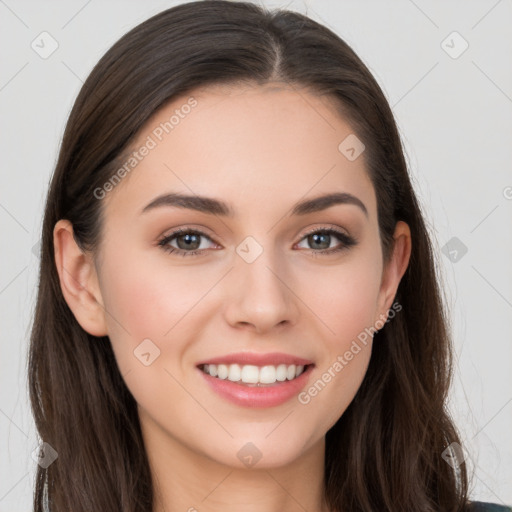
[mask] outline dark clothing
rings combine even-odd
[[[468,508],[468,512],[512,512],[512,507],[500,505],[492,503],[473,501]]]

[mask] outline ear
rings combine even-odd
[[[402,221],[398,221],[395,228],[393,252],[389,261],[383,271],[377,306],[377,313],[382,316],[375,318],[375,323],[379,317],[381,319],[387,319],[389,310],[395,297],[401,279],[407,268],[409,262],[411,251],[411,237],[409,225]]]
[[[77,244],[73,236],[73,228],[71,222],[65,219],[61,219],[55,225],[53,234],[55,261],[59,276],[62,293],[67,303],[81,327],[90,334],[98,337],[107,335],[107,327],[104,307],[99,286],[98,278],[92,257],[89,253],[84,253]]]

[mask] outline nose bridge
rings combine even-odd
[[[287,281],[287,274],[284,269],[283,264],[284,259],[280,257],[278,253],[271,244],[271,236],[265,237],[261,242],[253,236],[247,236],[236,248],[236,255],[232,277],[236,291],[232,295],[233,299],[229,305],[228,311],[229,321],[234,324],[239,322],[252,324],[259,330],[265,330],[284,321],[295,322],[297,312],[295,303]]]

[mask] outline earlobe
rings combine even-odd
[[[61,218],[54,226],[53,236],[56,267],[59,275],[61,290],[66,301],[78,322],[85,331],[94,336],[107,336],[107,328],[104,308],[95,267],[90,254],[84,253],[77,244],[73,236],[73,227],[70,221]]]
[[[410,258],[412,245],[410,230],[409,226],[403,221],[398,221],[395,228],[393,253],[386,267],[383,272],[379,297],[378,311],[382,318],[387,317],[398,288],[400,281],[404,274],[408,266]]]

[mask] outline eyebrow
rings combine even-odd
[[[186,195],[178,193],[166,193],[155,198],[141,210],[142,214],[161,206],[175,207],[195,210],[203,213],[233,218],[236,215],[234,209],[226,202],[213,198],[203,196],[191,195]],[[363,211],[366,217],[368,217],[368,210],[362,201],[351,193],[339,192],[337,193],[332,193],[301,201],[295,204],[292,208],[291,215],[296,215],[300,216],[324,210],[335,205],[342,204],[348,204],[357,206]]]

